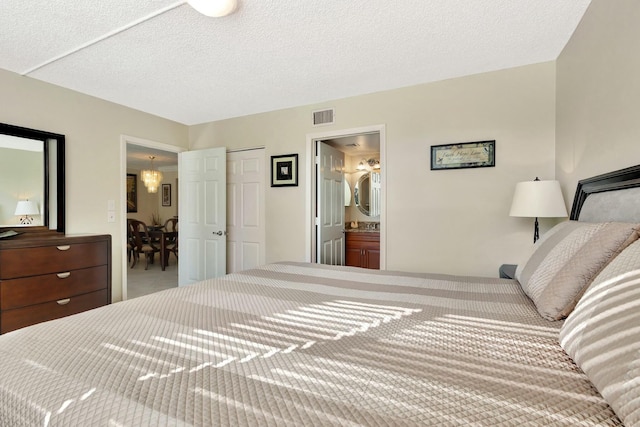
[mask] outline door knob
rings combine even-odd
[[[226,235],[227,234],[226,231],[216,231],[218,232],[213,232],[213,234],[220,236]]]

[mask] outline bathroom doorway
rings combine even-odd
[[[385,188],[386,179],[384,166],[385,142],[385,129],[383,125],[370,127],[308,135],[308,149],[312,163],[309,170],[307,194],[310,223],[308,233],[308,259],[312,262],[335,264],[341,264],[336,261],[340,257],[333,257],[329,263],[322,253],[320,231],[323,223],[329,223],[328,218],[322,218],[329,213],[323,210],[322,194],[318,187],[322,179],[322,168],[318,167],[321,160],[319,156],[321,144],[327,145],[338,150],[344,154],[343,179],[343,216],[342,221],[344,237],[354,237],[347,234],[354,232],[362,233],[373,232],[379,236],[378,251],[372,255],[379,259],[372,261],[373,268],[384,268],[385,264],[384,250],[386,242],[386,230],[384,226],[386,205]],[[355,250],[349,251],[345,238],[343,238],[344,264],[354,265]],[[372,254],[358,253],[364,259]]]

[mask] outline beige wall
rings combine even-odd
[[[388,269],[496,276],[499,265],[505,262],[517,262],[528,248],[532,237],[532,220],[508,217],[515,182],[536,178],[554,179],[555,121],[555,64],[550,62],[323,103],[194,126],[189,129],[190,149],[224,146],[231,148],[266,146],[266,156],[295,153],[300,154],[300,186],[284,188],[267,188],[267,262],[283,260],[304,260],[306,226],[306,173],[311,161],[307,158],[306,135],[383,124],[386,128],[386,151],[383,155],[387,182],[386,195],[387,205],[386,216],[387,234],[386,257]],[[429,171],[430,145],[496,139],[496,168]],[[336,107],[336,124],[322,127],[311,127],[311,110]]]
[[[111,234],[113,247],[113,300],[117,301],[121,299],[122,250],[120,237],[124,229],[120,213],[124,211],[121,187],[122,178],[120,169],[121,155],[121,135],[128,135],[187,148],[188,130],[186,126],[148,114],[6,71],[0,69],[0,90],[3,100],[0,104],[0,122],[66,135],[66,214],[67,234],[88,233]],[[107,200],[116,200],[116,223],[107,223]]]
[[[593,0],[579,26],[557,61],[557,124],[556,173],[563,186],[565,194],[574,192],[578,180],[625,167],[640,164],[640,56],[638,52],[640,37],[640,3],[636,0]]]

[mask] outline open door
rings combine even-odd
[[[226,273],[226,147],[216,148],[178,153],[179,173],[179,239],[180,261],[178,265],[178,285],[182,286],[206,279],[221,276]]]
[[[317,171],[317,210],[318,214],[316,222],[317,226],[317,262],[322,264],[337,265],[344,265],[345,258],[344,213],[344,167],[345,157],[344,153],[318,140],[317,145],[318,154],[316,163]]]

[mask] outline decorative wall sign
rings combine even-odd
[[[495,166],[495,140],[490,141],[483,141],[453,144],[431,146],[431,170],[489,167]]]
[[[292,186],[298,186],[298,154],[288,154],[290,155],[271,156],[271,187]]]

